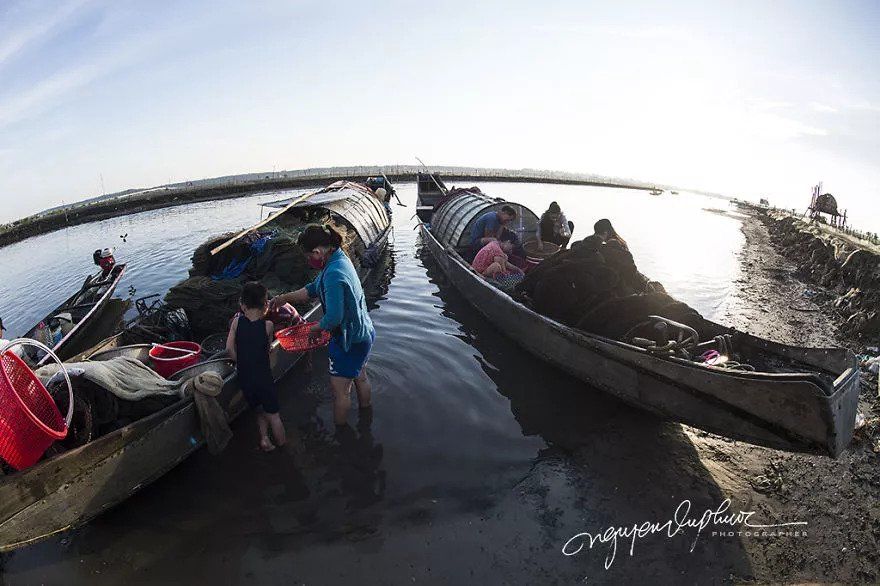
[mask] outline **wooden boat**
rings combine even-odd
[[[431,219],[430,225],[421,224],[421,234],[428,249],[456,289],[495,326],[535,356],[628,403],[663,417],[717,434],[771,448],[836,456],[846,448],[852,438],[859,393],[859,368],[855,357],[850,350],[807,348],[778,344],[703,319],[693,334],[703,341],[726,335],[726,341],[746,360],[760,367],[753,373],[700,363],[677,356],[658,356],[628,340],[611,339],[582,331],[541,315],[489,283],[473,270],[460,254],[466,247],[471,226],[481,214],[510,204],[519,210],[517,231],[525,241],[534,233],[538,217],[524,206],[470,193],[445,203]]]
[[[423,222],[429,222],[432,215],[434,208],[446,195],[448,190],[442,179],[436,174],[419,172],[417,178],[417,195],[416,212],[419,219]]]
[[[77,448],[46,460],[29,469],[0,478],[0,552],[10,551],[83,524],[160,477],[205,444],[193,398],[188,397],[162,410]],[[306,209],[323,208],[337,214],[354,229],[367,247],[384,252],[390,230],[389,217],[379,201],[346,182],[339,182],[306,201],[295,203],[293,208]],[[248,407],[239,389],[234,365],[221,355],[176,374],[174,378],[184,380],[205,370],[211,370],[224,377],[224,386],[218,398],[231,422]],[[143,358],[147,345],[119,346],[120,334],[94,347],[88,356],[95,361],[121,355]],[[272,341],[270,356],[273,378],[278,382],[299,360],[304,354],[284,352],[277,341]],[[303,315],[308,322],[321,318],[321,306],[317,302]],[[364,263],[357,269],[363,282],[372,274],[372,264]]]
[[[87,341],[99,320],[102,312],[106,308],[126,270],[126,264],[118,264],[108,272],[100,271],[87,277],[80,290],[50,312],[23,336],[42,342],[51,348],[61,360],[66,360],[86,349]],[[30,355],[35,363],[42,364],[48,359],[43,356]],[[58,332],[58,340],[53,339],[53,331]]]
[[[653,195],[658,196],[662,194],[664,192],[663,191],[657,188],[653,188],[655,189],[650,190],[650,194]]]

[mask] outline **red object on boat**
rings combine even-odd
[[[273,322],[276,328],[297,325],[303,323],[303,319],[295,308],[289,304],[285,304],[270,310],[267,314],[266,319]]]
[[[322,330],[319,335],[311,338],[309,334],[310,330],[317,322],[307,322],[302,324],[286,328],[277,332],[275,336],[284,350],[290,352],[303,352],[315,349],[327,345],[331,337],[329,332]]]
[[[67,436],[68,430],[66,423],[54,401],[44,386],[23,360],[10,351],[0,352],[0,456],[11,466],[17,470],[28,468],[37,462],[53,442],[63,439]]]
[[[169,378],[182,369],[195,365],[200,361],[201,347],[198,343],[187,341],[167,342],[160,346],[155,346],[149,351],[149,355],[152,367],[157,373],[165,378]]]

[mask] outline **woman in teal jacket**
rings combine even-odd
[[[364,293],[356,271],[351,261],[341,248],[342,237],[334,228],[324,225],[308,225],[297,242],[305,251],[310,267],[322,270],[313,281],[301,289],[275,297],[272,302],[275,307],[286,303],[303,303],[310,299],[319,298],[325,315],[312,329],[312,334],[317,334],[322,330],[330,332],[331,338],[328,350],[330,362],[330,382],[334,395],[334,420],[337,425],[345,425],[351,405],[350,393],[353,382],[357,392],[359,407],[364,410],[371,406],[371,387],[364,367],[367,361],[375,336],[375,331],[367,309]]]

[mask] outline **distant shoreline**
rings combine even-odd
[[[234,198],[264,191],[324,186],[332,181],[385,174],[392,182],[413,181],[422,167],[414,165],[394,165],[321,168],[247,174],[184,182],[146,189],[130,190],[89,199],[78,203],[58,207],[0,226],[0,248],[31,237],[77,225],[144,211],[205,201]],[[466,180],[486,182],[523,182],[599,186],[645,190],[678,188],[620,178],[554,171],[523,169],[519,170],[463,167],[432,167],[432,171],[449,180]]]

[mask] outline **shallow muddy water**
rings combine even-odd
[[[374,387],[374,415],[370,421],[351,416],[352,430],[341,442],[333,440],[325,354],[316,352],[313,372],[299,367],[280,385],[283,419],[303,435],[306,459],[296,463],[290,453],[261,454],[256,449],[256,423],[251,413],[235,421],[233,442],[220,457],[200,451],[152,485],[82,529],[13,554],[4,560],[2,579],[10,584],[55,583],[117,583],[121,581],[325,583],[499,582],[616,581],[650,573],[655,579],[705,581],[750,573],[738,541],[704,540],[691,552],[693,536],[638,543],[633,557],[622,543],[610,569],[605,570],[607,546],[573,557],[562,556],[561,547],[574,533],[619,524],[669,519],[682,499],[693,499],[695,510],[719,504],[723,497],[682,429],[640,413],[541,363],[498,333],[451,288],[421,248],[413,220],[414,185],[397,189],[407,208],[396,207],[391,256],[383,274],[367,286],[377,337],[368,368]],[[209,236],[256,222],[264,195],[148,212],[44,235],[0,250],[0,311],[13,333],[19,333],[73,290],[90,267],[92,249],[117,244],[117,258],[131,266],[119,293],[135,286],[138,296],[161,292],[186,275],[192,250]],[[483,184],[484,192],[524,203],[540,214],[555,199],[576,225],[574,238],[583,238],[594,221],[607,216],[629,242],[641,271],[711,318],[721,314],[738,271],[736,256],[742,243],[739,221],[703,209],[726,208],[726,202],[688,195],[654,197],[642,192],[615,189],[519,184]]]

